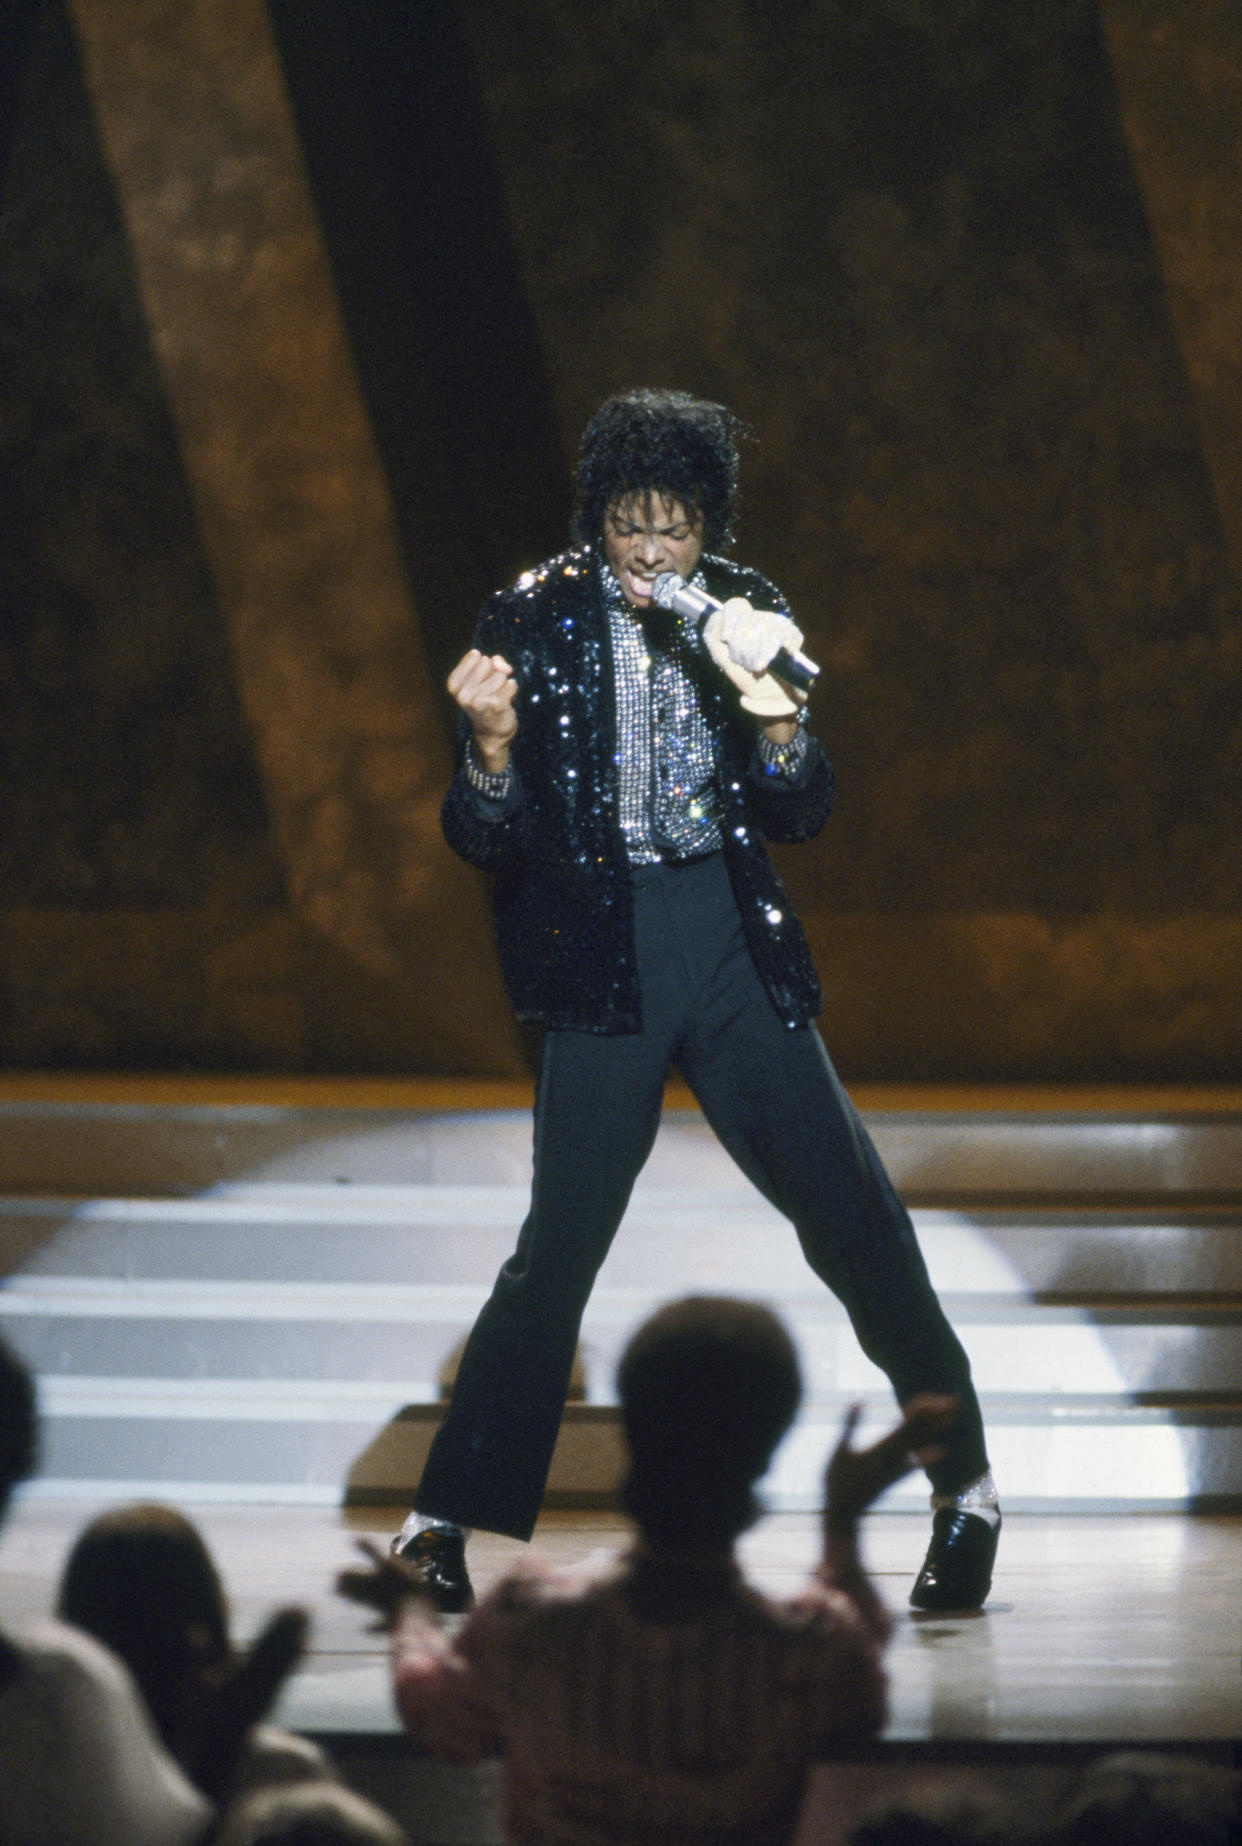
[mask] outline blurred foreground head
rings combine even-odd
[[[1112,1753],[1095,1761],[1085,1772],[1077,1790],[1049,1834],[1050,1846],[1235,1846],[1242,1837],[1242,1776],[1225,1766],[1171,1753],[1129,1751]]]
[[[331,1783],[317,1782],[308,1785],[262,1790],[241,1800],[231,1809],[216,1840],[216,1846],[409,1846],[408,1836],[388,1814],[353,1792]]]
[[[1001,1781],[957,1771],[920,1778],[889,1799],[883,1799],[851,1828],[847,1846],[1025,1846],[1046,1846],[1040,1815],[1019,1807],[1013,1794]]]
[[[0,1341],[0,1519],[3,1516],[14,1488],[34,1472],[37,1450],[37,1418],[35,1393],[32,1379],[25,1367],[4,1343]]]
[[[101,1514],[84,1528],[70,1551],[61,1580],[57,1614],[102,1642],[128,1665],[167,1744],[176,1750],[186,1703],[201,1675],[223,1666],[229,1653],[226,1603],[219,1575],[199,1531],[181,1513],[165,1505],[138,1503]]]
[[[622,1355],[616,1380],[631,1462],[623,1489],[625,1505],[651,1544],[679,1550],[721,1550],[752,1523],[760,1511],[754,1490],[793,1419],[801,1397],[801,1379],[793,1343],[779,1319],[766,1306],[730,1297],[692,1296],[663,1307],[634,1334]]]

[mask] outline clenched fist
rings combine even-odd
[[[501,774],[508,765],[510,745],[518,727],[515,701],[517,688],[511,665],[500,655],[487,656],[472,648],[451,671],[447,683],[448,691],[470,722],[477,756],[488,773]]]

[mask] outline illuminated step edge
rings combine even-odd
[[[126,1379],[142,1377],[150,1390],[177,1390],[186,1382],[223,1392],[251,1389],[231,1381],[261,1378],[267,1391],[304,1389],[296,1381],[314,1375],[313,1402],[342,1398],[347,1391],[433,1399],[439,1390],[406,1382],[451,1379],[471,1315],[428,1311],[385,1319],[343,1309],[317,1316],[183,1317],[118,1313],[104,1316],[7,1315],[0,1305],[0,1327],[46,1386],[56,1389],[67,1378],[90,1378],[102,1393],[127,1391]],[[1079,1392],[1137,1397],[1154,1387],[1166,1393],[1242,1392],[1242,1328],[1237,1315],[1188,1339],[1184,1327],[1144,1317],[1136,1323],[1101,1323],[1077,1313],[1049,1316],[1030,1306],[997,1314],[955,1313],[979,1390],[987,1395],[1043,1394],[1052,1406]],[[886,1389],[881,1375],[863,1354],[840,1309],[833,1315],[791,1317],[809,1399],[829,1391],[874,1392]],[[587,1402],[609,1402],[620,1351],[652,1303],[604,1303],[585,1320],[578,1353]]]
[[[44,1375],[38,1385],[42,1417],[171,1418],[360,1423],[391,1415],[417,1420],[440,1415],[435,1384],[428,1381],[332,1381],[323,1379],[111,1377]],[[1058,1396],[1036,1392],[995,1392],[986,1397],[988,1423],[1169,1423],[1192,1417],[1214,1422],[1242,1419],[1242,1393],[1136,1393],[1120,1389],[1067,1391]],[[830,1388],[807,1398],[800,1418],[839,1415],[857,1394]],[[618,1407],[611,1401],[566,1405],[566,1415],[588,1422],[615,1419]],[[891,1398],[884,1384],[858,1393],[867,1416],[883,1418],[891,1406]]]
[[[95,1200],[72,1208],[42,1200],[0,1201],[0,1288],[162,1289],[171,1303],[177,1289],[226,1289],[232,1285],[352,1291],[391,1291],[394,1302],[407,1300],[410,1287],[486,1291],[513,1248],[519,1196],[499,1215],[464,1187],[453,1209],[350,1211],[263,1216],[206,1201]],[[1133,1296],[1242,1294],[1242,1212],[1217,1208],[1182,1214],[1082,1210],[1072,1214],[1032,1208],[1023,1212],[916,1210],[912,1216],[937,1291],[959,1301],[1124,1292]],[[753,1194],[719,1207],[697,1194],[633,1205],[601,1273],[598,1287],[652,1295],[699,1290],[755,1293],[811,1311],[819,1293],[789,1225]]]
[[[442,1410],[438,1403],[410,1401],[391,1388],[285,1381],[179,1381],[59,1379],[43,1385],[45,1473],[25,1491],[40,1499],[107,1500],[152,1497],[180,1502],[235,1500],[254,1503],[397,1505],[408,1503]],[[990,1452],[1005,1503],[1012,1510],[1182,1510],[1192,1506],[1224,1512],[1242,1509],[1242,1399],[1135,1404],[1123,1395],[1079,1393],[1059,1404],[1036,1398],[984,1398]],[[548,1506],[612,1506],[623,1454],[618,1415],[613,1405],[567,1405],[549,1483]],[[771,1510],[812,1511],[819,1505],[823,1467],[851,1393],[834,1393],[807,1404],[764,1486]],[[885,1510],[924,1510],[927,1490],[920,1476],[898,1486],[884,1503]],[[892,1423],[891,1398],[870,1396],[860,1439],[866,1441]],[[1190,1453],[1211,1436],[1212,1469],[1189,1469]],[[1202,1483],[1192,1496],[1187,1479]]]
[[[526,1108],[407,1115],[386,1109],[232,1105],[150,1106],[97,1103],[11,1102],[0,1106],[0,1183],[19,1191],[181,1193],[268,1183],[348,1188],[355,1184],[481,1179],[508,1182],[529,1173],[530,1119]],[[1168,1107],[1122,1113],[982,1109],[866,1111],[864,1116],[894,1181],[903,1190],[920,1194],[1126,1191],[1183,1193],[1238,1189],[1237,1149],[1242,1117],[1228,1110],[1198,1115]],[[672,1161],[729,1164],[695,1111],[665,1113],[653,1158],[652,1181],[664,1179]]]
[[[398,1225],[455,1222],[520,1222],[529,1202],[529,1186],[409,1184],[393,1185],[353,1183],[339,1185],[279,1183],[219,1185],[193,1197],[81,1197],[52,1195],[0,1197],[0,1214],[82,1222],[192,1221],[204,1224],[246,1222],[287,1225],[292,1229],[318,1222],[338,1222],[345,1219]],[[699,1207],[686,1193],[647,1194],[656,1210],[677,1201],[679,1210]],[[730,1211],[737,1211],[738,1200],[729,1194]],[[702,1202],[703,1210],[711,1209],[711,1199]]]
[[[276,1380],[259,1377],[248,1379],[45,1376],[38,1381],[39,1409],[44,1420],[72,1418],[202,1420],[369,1425],[389,1419],[411,1403],[435,1405],[438,1391],[433,1380],[378,1384],[355,1380],[327,1381],[321,1378]]]
[[[0,1280],[0,1316],[24,1317],[222,1320],[418,1321],[462,1314],[471,1320],[489,1293],[489,1286],[464,1283],[417,1283],[86,1277],[28,1274]],[[1126,1311],[1121,1308],[1082,1309],[1071,1303],[1042,1305],[1017,1287],[939,1294],[946,1311],[975,1318],[1022,1319],[1037,1313],[1045,1324],[1076,1322]],[[668,1287],[604,1285],[596,1288],[587,1310],[595,1319],[623,1321],[650,1310],[668,1298]],[[810,1279],[801,1289],[775,1284],[765,1297],[782,1304],[800,1320],[844,1321],[844,1310],[829,1290]],[[720,1283],[721,1293],[752,1296],[753,1288]]]
[[[460,1315],[472,1319],[488,1293],[480,1285],[256,1281],[143,1278],[135,1280],[31,1275],[12,1277],[0,1286],[0,1316],[121,1319],[220,1320],[392,1321],[409,1322]]]
[[[413,1228],[450,1228],[455,1225],[494,1225],[513,1235],[529,1207],[529,1185],[422,1184],[254,1184],[215,1186],[193,1195],[0,1194],[0,1222],[51,1221],[57,1224],[116,1224],[277,1225],[294,1233],[323,1224],[366,1223]],[[960,1201],[913,1206],[913,1214],[932,1224],[958,1216],[1020,1221],[1028,1213],[1033,1223],[1073,1221],[1085,1214],[1118,1230],[1132,1214],[1135,1228],[1151,1228],[1164,1215],[1177,1224],[1189,1213],[1210,1220],[1242,1217],[1237,1177],[1233,1185],[1186,1208],[1175,1198],[1091,1197],[1066,1205],[1051,1188],[1043,1198],[1012,1203],[991,1194],[980,1204],[966,1191]],[[626,1212],[625,1226],[674,1221],[698,1228],[724,1221],[786,1226],[783,1215],[754,1191],[739,1173],[736,1183],[714,1184],[689,1175],[682,1186],[658,1186],[639,1179]],[[1242,1142],[1240,1132],[1232,1147],[1236,1167]]]

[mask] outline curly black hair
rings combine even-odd
[[[577,543],[593,543],[600,537],[608,508],[632,493],[658,493],[703,517],[705,550],[721,552],[731,544],[738,497],[738,441],[751,434],[746,425],[725,407],[679,391],[642,388],[614,396],[604,402],[587,425],[579,447],[572,535]]]

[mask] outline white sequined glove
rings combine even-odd
[[[757,717],[767,720],[793,717],[806,701],[806,693],[786,685],[765,670],[780,648],[794,654],[801,648],[805,636],[791,620],[775,611],[757,610],[744,598],[732,598],[712,612],[701,633],[711,657],[742,694],[740,705]]]

